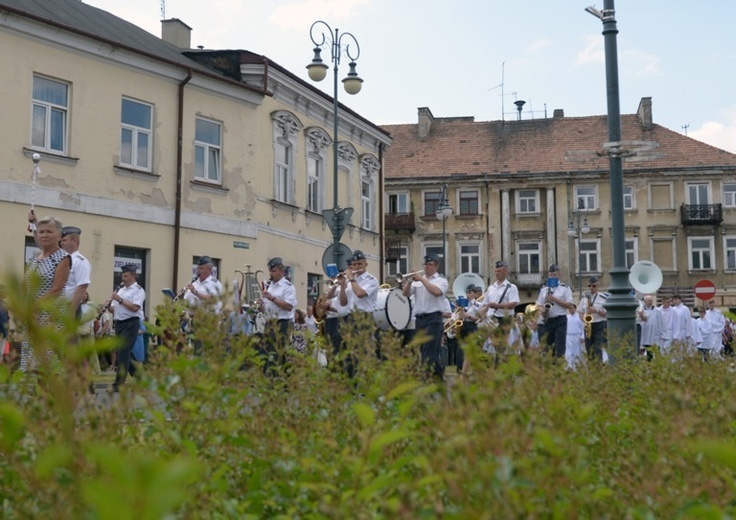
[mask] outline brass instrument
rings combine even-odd
[[[413,272],[405,274],[397,273],[395,278],[397,283],[400,284],[418,274],[419,275],[423,275],[425,274],[424,270],[418,270]]]
[[[262,281],[258,279],[258,275],[264,276],[264,270],[257,270],[252,273],[250,264],[246,264],[246,272],[236,269],[235,273],[241,276],[241,283],[238,289],[238,300],[244,302],[242,306],[251,307],[257,307],[257,301],[263,298]],[[242,294],[244,289],[245,295]]]
[[[537,321],[541,312],[544,310],[544,307],[540,307],[538,304],[534,303],[526,306],[524,311],[524,315],[527,320],[532,320]]]
[[[592,339],[592,331],[593,315],[589,312],[592,307],[591,300],[591,293],[586,291],[583,296],[587,301],[586,309],[585,313],[583,317],[585,333],[585,339]]]
[[[447,335],[451,339],[455,337],[463,325],[463,321],[459,319],[455,319],[456,316],[454,312],[453,314],[454,315],[447,319],[444,325],[443,333]]]
[[[592,337],[592,330],[593,316],[590,314],[586,313],[583,318],[585,330],[585,335],[586,339],[591,339]]]

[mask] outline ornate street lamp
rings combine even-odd
[[[313,61],[307,66],[309,78],[317,83],[326,77],[328,66],[321,58],[321,52],[323,47],[329,46],[331,53],[331,61],[334,66],[333,99],[333,209],[326,214],[331,220],[331,228],[333,232],[333,248],[334,262],[340,267],[340,238],[349,221],[353,208],[340,209],[338,201],[338,71],[341,57],[344,53],[350,61],[348,75],[342,80],[345,91],[349,94],[353,95],[360,92],[363,81],[358,75],[356,69],[356,62],[360,55],[360,48],[357,40],[352,34],[347,32],[339,33],[338,29],[332,29],[325,21],[319,20],[311,25],[309,33],[311,39],[315,46]],[[343,38],[346,42],[343,48]]]
[[[442,239],[443,243],[442,256],[442,274],[447,275],[446,244],[446,221],[453,213],[453,208],[449,205],[448,196],[448,188],[447,184],[442,184],[438,201],[439,205],[436,211],[436,217],[442,221]]]

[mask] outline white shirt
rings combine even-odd
[[[643,303],[642,312],[646,319],[641,320],[641,346],[646,345],[658,345],[661,337],[661,333],[663,326],[662,317],[662,313],[658,311],[656,307],[646,307]]]
[[[73,294],[78,286],[83,285],[89,285],[91,282],[91,264],[78,250],[70,255],[71,257],[71,269],[65,286],[63,290],[63,294],[67,299],[71,300]]]
[[[198,278],[191,284],[196,292],[205,294],[211,296],[215,313],[219,313],[222,309],[223,303],[219,297],[221,294],[223,288],[221,282],[211,275],[202,281]],[[210,300],[205,301],[201,299],[191,291],[187,290],[185,293],[183,298],[187,301],[190,306],[195,307],[209,302]]]
[[[414,295],[414,303],[415,315],[419,315],[445,311],[444,302],[446,299],[445,295],[448,289],[448,280],[436,272],[433,276],[427,277],[427,281],[440,289],[442,294],[439,296],[434,296],[429,292],[421,281],[415,281],[411,283],[410,290],[410,295]]]
[[[502,303],[510,303],[519,304],[519,295],[517,286],[505,279],[503,282],[496,281],[488,287],[483,300],[483,305]],[[506,309],[500,309],[490,308],[488,312],[492,315],[498,318],[502,318],[508,316],[514,316],[514,308]]]
[[[684,304],[679,304],[672,307],[673,311],[672,332],[672,337],[673,341],[683,341],[692,337],[693,334],[692,329],[692,322],[690,310]]]
[[[355,281],[367,294],[363,298],[358,298],[353,291],[353,283],[349,282],[346,285],[346,294],[349,300],[353,295],[351,310],[355,310],[372,313],[377,305],[377,299],[379,287],[379,283],[376,277],[366,271],[355,277]]]
[[[606,313],[604,309],[604,304],[609,295],[606,293],[597,292],[594,294],[589,294],[590,299],[586,296],[582,297],[577,311],[582,315],[586,314],[586,310],[590,307],[599,311],[603,310],[602,315],[599,313],[590,313],[593,318],[593,323],[597,323],[606,321]]]
[[[564,283],[560,282],[558,286],[553,289],[546,285],[540,289],[540,293],[536,303],[539,307],[544,307],[548,293],[568,303],[572,303],[573,298],[571,289]],[[552,306],[548,315],[549,318],[564,316],[568,313],[569,310],[559,305],[555,302],[551,302]]]
[[[140,307],[137,311],[132,311],[116,301],[112,301],[112,305],[114,314],[114,321],[120,321],[136,317],[144,319],[143,307],[146,297],[145,290],[135,282],[129,286],[122,288],[116,292],[122,299],[127,300]]]
[[[272,282],[268,285],[267,290],[275,299],[278,298],[292,305],[291,310],[285,310],[277,306],[273,301],[264,299],[263,312],[268,319],[283,319],[294,320],[294,310],[297,306],[296,289],[287,278],[283,277],[277,282]]]

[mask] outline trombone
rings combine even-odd
[[[424,270],[418,270],[413,272],[405,274],[399,273],[397,273],[395,278],[397,283],[400,284],[416,275],[423,275],[425,274]]]

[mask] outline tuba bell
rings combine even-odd
[[[663,282],[663,276],[661,270],[657,265],[650,261],[643,260],[637,262],[631,267],[629,275],[629,281],[632,287],[637,291],[643,294],[655,293],[659,289]]]

